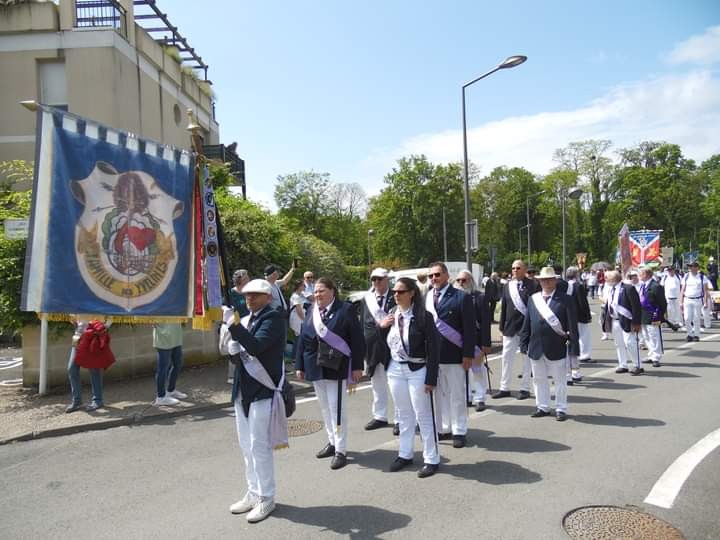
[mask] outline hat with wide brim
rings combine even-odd
[[[536,277],[538,279],[553,279],[557,278],[554,268],[551,266],[542,267],[539,273]]]
[[[267,281],[263,279],[254,279],[249,282],[243,287],[242,292],[243,294],[252,293],[266,294],[271,295],[272,293],[272,288],[271,284]]]

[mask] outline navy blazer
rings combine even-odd
[[[473,358],[476,343],[475,314],[472,298],[459,289],[449,285],[436,308],[437,316],[455,329],[463,336],[463,348],[457,347],[438,332],[438,358],[440,364],[461,364],[464,357]],[[427,294],[432,297],[434,289],[430,288]]]
[[[374,373],[376,366],[380,364],[387,368],[390,358],[390,352],[386,342],[387,333],[389,329],[382,329],[378,327],[373,316],[367,306],[366,300],[361,300],[361,321],[363,329],[366,346],[366,358],[368,375],[372,377]],[[386,293],[382,308],[387,313],[395,307],[395,301],[389,289]]]
[[[563,329],[566,333],[565,338],[558,335],[542,316],[534,304],[532,298],[528,303],[528,312],[520,333],[520,350],[534,360],[539,360],[543,355],[549,360],[562,360],[567,356],[569,348],[571,352],[578,350],[578,331],[575,301],[572,296],[556,289],[547,304],[560,321]]]
[[[347,378],[348,374],[347,356],[338,371],[317,366],[318,338],[313,323],[313,309],[309,309],[307,315],[302,325],[297,347],[295,361],[295,369],[304,372],[306,380],[311,381],[323,379],[335,380]],[[352,371],[363,370],[364,359],[366,347],[361,326],[356,314],[355,308],[347,302],[335,299],[328,314],[325,324],[327,328],[344,339],[350,348],[351,353]]]
[[[476,340],[478,346],[485,347],[491,347],[491,319],[489,305],[486,294],[476,291],[471,296],[474,304],[476,324]]]
[[[618,286],[620,286],[618,303],[632,313],[632,319],[630,320],[622,316],[619,317],[620,324],[624,332],[631,332],[631,325],[641,325],[641,313],[642,309],[640,303],[639,294],[633,285],[621,282]],[[603,313],[603,319],[602,328],[609,332],[612,328],[612,319],[608,308]]]
[[[250,355],[257,357],[270,376],[275,385],[279,384],[284,368],[283,357],[286,340],[286,327],[284,314],[272,308],[268,305],[258,313],[248,329],[239,324],[228,326],[233,339],[242,345]],[[239,388],[242,399],[242,403],[246,418],[248,416],[250,404],[255,401],[272,398],[274,392],[249,375],[239,358],[235,363],[235,370],[231,397],[233,404],[237,397]]]
[[[524,315],[516,309],[509,291],[510,287],[518,286],[514,281],[508,281],[503,289],[501,311],[499,323],[499,329],[503,336],[509,337],[513,337],[519,333],[524,323]],[[540,289],[539,283],[536,280],[525,277],[521,282],[523,287],[520,292],[520,296],[524,303],[528,304],[529,297]]]

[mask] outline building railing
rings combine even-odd
[[[111,27],[127,39],[128,34],[127,29],[127,17],[126,10],[122,7],[117,0],[76,0],[75,27],[83,28],[92,27]]]

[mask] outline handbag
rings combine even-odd
[[[317,365],[323,368],[330,369],[334,371],[339,371],[343,360],[345,357],[343,354],[331,347],[322,340],[318,340]]]
[[[294,388],[286,378],[282,387],[281,392],[282,397],[285,407],[285,412],[286,418],[290,418],[294,413],[296,409],[296,397]]]

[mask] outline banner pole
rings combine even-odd
[[[48,338],[48,323],[47,314],[43,313],[41,316],[40,341],[40,354],[39,377],[39,395],[47,395],[48,364],[47,360]]]

